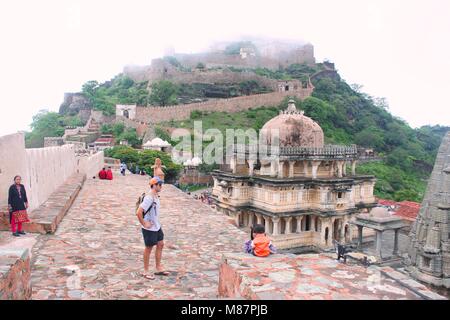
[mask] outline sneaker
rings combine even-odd
[[[17,232],[14,233],[12,233],[13,236],[18,237],[21,235]]]
[[[23,235],[27,234],[23,231],[19,231],[18,234]]]

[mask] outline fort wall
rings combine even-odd
[[[99,170],[103,163],[103,153],[96,154],[85,159],[80,158],[80,163],[75,153],[75,149],[74,145],[69,144],[61,146],[32,149],[25,149],[25,142],[23,133],[14,134],[0,137],[0,207],[7,207],[8,190],[13,181],[14,175],[20,175],[25,186],[29,202],[29,209],[33,210],[47,200],[50,195],[72,175],[77,172],[82,173],[90,173]],[[98,166],[98,170],[93,169]]]
[[[179,105],[163,107],[137,107],[136,114],[136,120],[148,123],[158,123],[173,120],[177,121],[189,119],[192,111],[227,112],[237,112],[246,110],[257,107],[266,106],[274,106],[279,104],[287,97],[296,97],[302,99],[309,97],[312,94],[313,88],[302,88],[297,91],[277,92],[232,98],[228,99],[218,99],[210,100],[205,102]]]

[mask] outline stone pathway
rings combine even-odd
[[[163,262],[167,270],[172,271],[170,276],[149,280],[142,278],[139,273],[143,270],[142,255],[144,246],[141,231],[134,212],[136,200],[140,193],[147,189],[148,177],[133,175],[121,176],[116,174],[113,181],[105,181],[88,179],[73,205],[59,226],[55,234],[39,236],[37,244],[33,247],[32,272],[33,299],[216,299],[218,294],[218,277],[220,260],[223,253],[241,251],[247,235],[233,226],[226,216],[193,199],[171,185],[165,185],[161,197],[162,212],[161,216],[166,246],[163,253]],[[151,268],[154,268],[154,251],[151,257]]]

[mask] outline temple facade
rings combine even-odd
[[[373,192],[375,181],[373,176],[359,175],[355,172],[358,154],[356,146],[324,145],[324,135],[320,126],[295,107],[294,101],[290,100],[287,109],[266,123],[261,130],[259,145],[234,145],[229,169],[215,170],[213,174],[214,181],[213,196],[217,209],[233,217],[239,227],[248,227],[256,223],[265,225],[266,230],[278,248],[305,248],[326,249],[333,246],[333,240],[347,243],[357,236],[357,228],[349,223],[356,213],[366,212],[376,204]]]

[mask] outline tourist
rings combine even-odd
[[[111,167],[108,167],[108,170],[106,172],[106,179],[109,180],[113,180],[113,175]]]
[[[156,246],[155,256],[156,266],[156,270],[155,275],[161,275],[165,276],[169,275],[169,272],[165,271],[161,264],[163,245],[164,247],[164,234],[159,220],[160,210],[160,202],[158,194],[161,191],[163,182],[159,177],[154,177],[150,179],[150,193],[147,195],[139,206],[136,214],[141,225],[145,245],[144,254],[144,273],[141,274],[146,278],[152,280],[156,278],[153,275],[149,273],[149,263],[150,255],[154,246]]]
[[[13,236],[25,235],[22,229],[22,224],[30,221],[27,214],[28,202],[26,191],[24,186],[21,182],[21,177],[18,175],[14,177],[14,184],[11,185],[9,189],[8,201],[8,205],[11,228]]]
[[[127,166],[123,161],[120,166],[120,171],[123,176],[125,176],[126,172]]]
[[[106,179],[107,172],[105,167],[103,168],[102,169],[102,170],[98,173],[99,179],[103,180]]]
[[[244,248],[245,252],[261,257],[265,257],[276,252],[276,250],[271,241],[265,234],[265,228],[262,224],[257,224],[252,227],[251,228],[250,232],[251,236],[251,240],[249,240],[245,243]]]

